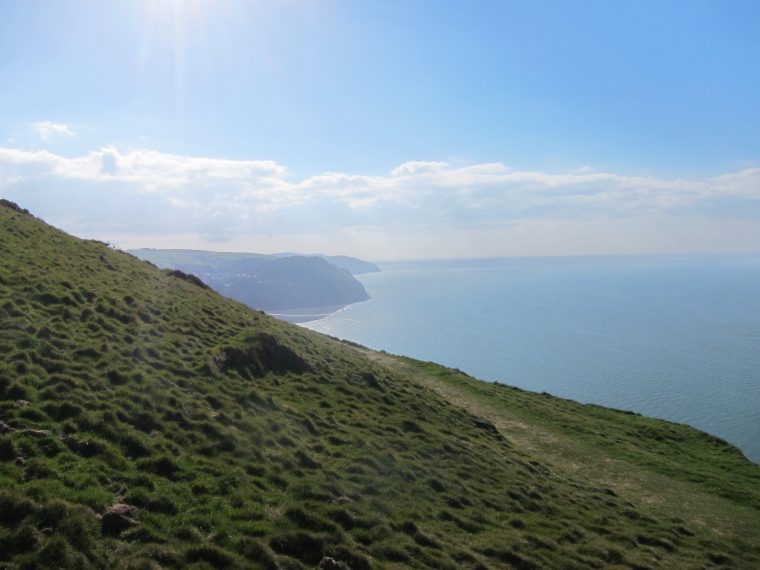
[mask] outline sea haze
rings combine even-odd
[[[378,349],[456,367],[482,380],[495,381],[583,402],[636,411],[642,414],[688,424],[725,439],[740,447],[748,458],[760,463],[760,254],[727,254],[717,255],[564,257],[560,258],[511,258],[380,263],[382,272],[358,276],[373,298],[302,326]]]

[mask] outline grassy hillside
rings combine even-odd
[[[370,353],[269,317],[223,297],[182,273],[164,271],[101,243],[73,238],[4,203],[0,214],[0,568],[353,568],[665,568],[760,567],[760,469],[729,445],[690,428],[481,382],[440,366]]]
[[[319,257],[338,267],[344,269],[353,275],[380,271],[379,267],[371,263],[351,257],[342,255],[332,256],[321,254],[306,255],[297,253],[278,253],[270,255],[250,253],[216,252],[196,250],[142,248],[144,249],[126,250],[130,253],[141,259],[147,260],[163,268],[176,268],[190,271],[243,273],[268,260],[290,257]]]
[[[275,258],[269,255],[252,253],[216,252],[197,250],[171,249],[167,250],[161,249],[144,248],[140,249],[127,251],[141,259],[146,260],[163,268],[187,268],[188,272],[191,267],[201,271],[211,271],[228,270],[232,267],[243,265],[254,267],[259,263]]]

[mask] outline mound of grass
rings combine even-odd
[[[0,568],[316,568],[326,556],[344,568],[524,568],[760,566],[758,535],[758,468],[730,446],[689,428],[485,383],[441,367],[374,354],[268,317],[204,288],[186,275],[172,274],[98,242],[79,240],[52,228],[19,207],[0,207]]]

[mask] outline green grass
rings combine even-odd
[[[695,568],[760,566],[757,466],[744,459],[736,449],[691,428],[486,383],[440,366],[371,353],[277,320],[98,242],[77,240],[6,204],[0,215],[0,568],[315,568],[326,555],[348,568]],[[99,518],[114,504],[134,505],[136,526],[105,532]]]
[[[163,268],[168,268],[180,266],[189,267],[196,266],[199,270],[218,270],[231,264],[244,261],[276,259],[272,256],[263,254],[226,252],[212,252],[196,250],[170,249],[166,250],[146,249],[132,250],[128,251],[141,259],[147,260]]]

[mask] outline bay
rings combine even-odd
[[[738,445],[749,459],[760,463],[760,254],[726,254],[718,255],[610,256],[409,261],[378,264],[383,272],[357,276],[373,298],[302,326],[376,349],[459,368],[472,376],[579,401],[632,411],[693,426]]]

